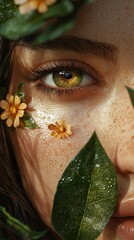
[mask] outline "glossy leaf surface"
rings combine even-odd
[[[100,235],[111,216],[115,208],[117,200],[117,180],[115,170],[112,163],[106,154],[99,141],[95,133],[94,133],[90,140],[71,162],[66,169],[58,184],[57,191],[55,196],[52,214],[52,223],[55,229],[62,239],[67,240],[94,240]]]
[[[20,118],[20,123],[19,127],[24,128],[34,129],[39,128],[35,121],[30,112],[27,111],[29,110],[25,110],[24,115],[24,116]],[[18,86],[15,92],[14,96],[17,95],[20,97],[22,102],[25,102],[25,95],[24,88],[24,84],[22,81]]]
[[[11,0],[0,0],[0,23],[4,22],[10,19],[15,16],[16,16],[17,11],[17,7],[15,6],[13,1]]]
[[[131,101],[133,106],[134,106],[134,90],[128,87],[126,87],[128,91],[130,98]]]
[[[22,124],[21,122],[20,127],[24,128],[35,129],[40,127],[36,124],[36,123],[34,119],[30,113],[29,112],[25,112],[23,118],[22,116],[21,120]]]
[[[24,84],[22,81],[17,88],[15,94],[13,95],[18,95],[21,99],[21,101],[24,101],[25,97],[25,94],[23,90],[22,89],[24,88]]]

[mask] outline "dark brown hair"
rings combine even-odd
[[[43,230],[45,227],[43,223],[29,201],[21,182],[19,171],[15,157],[14,152],[13,154],[12,146],[7,134],[6,128],[1,121],[0,124],[0,206],[5,207],[10,214],[29,226],[33,231]],[[13,50],[17,43],[18,42],[11,42],[5,39],[0,38],[0,90],[7,87],[8,83],[7,78],[8,80],[11,72],[10,69],[10,61]],[[9,229],[4,225],[1,216],[0,219],[0,227],[3,226],[0,230],[0,240],[19,240],[19,238],[13,231]],[[49,239],[54,239],[51,235]],[[47,239],[49,238],[44,238]]]

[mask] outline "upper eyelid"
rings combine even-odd
[[[45,63],[44,63],[40,65],[35,67],[35,68],[28,71],[27,72],[25,75],[26,79],[32,81],[38,80],[37,76],[38,77],[40,77],[44,75],[42,74],[47,75],[49,73],[51,73],[54,69],[63,68],[61,67],[68,69],[75,68],[75,70],[81,70],[87,74],[91,75],[94,79],[99,80],[101,82],[103,82],[104,81],[102,76],[101,76],[99,72],[90,65],[86,63],[74,60],[59,60],[57,61],[52,61]]]

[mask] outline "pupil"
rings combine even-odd
[[[73,88],[79,86],[79,84],[80,84],[82,80],[82,76],[81,73],[80,73],[77,71],[70,71],[72,70],[68,71],[70,70],[66,71],[65,70],[61,71],[56,71],[58,72],[53,74],[53,79],[56,85],[57,86],[61,88]]]
[[[59,75],[62,76],[67,79],[71,79],[73,76],[73,74],[72,73],[63,71],[64,72],[60,72]]]

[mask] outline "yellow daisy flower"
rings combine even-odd
[[[8,127],[11,127],[13,125],[15,128],[19,126],[20,122],[20,120],[19,118],[23,117],[24,113],[24,109],[26,109],[27,105],[23,102],[21,102],[21,100],[19,96],[17,95],[14,96],[10,94],[7,94],[6,99],[7,100],[1,100],[0,103],[0,107],[6,111],[3,111],[0,117],[2,120],[6,120],[6,123]]]
[[[25,14],[31,11],[32,10],[36,10],[41,13],[43,13],[47,11],[48,10],[48,6],[49,6],[55,3],[58,0],[14,0],[14,3],[18,5],[20,5],[19,8],[19,10],[21,14]]]
[[[62,138],[67,138],[67,137],[72,135],[71,126],[70,124],[66,124],[64,120],[59,121],[61,122],[57,122],[54,124],[49,124],[48,127],[49,130],[52,130],[51,136],[52,136],[59,139],[61,138],[64,139]]]

